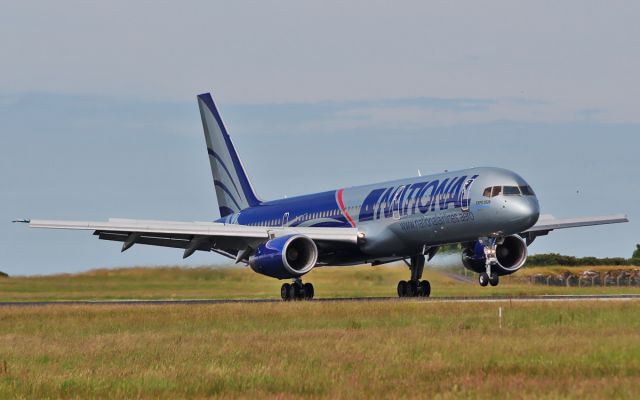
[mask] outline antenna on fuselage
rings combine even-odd
[[[418,174],[418,177],[421,177],[422,175],[420,169],[417,170]]]

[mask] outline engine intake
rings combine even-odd
[[[496,249],[497,265],[493,265],[493,270],[500,275],[508,275],[517,271],[525,264],[528,254],[526,243],[520,236],[512,235],[499,240]],[[478,273],[485,272],[486,259],[484,253],[484,246],[479,240],[472,245],[465,248],[462,254],[462,261],[465,268]]]
[[[254,271],[261,274],[279,279],[296,278],[308,273],[317,263],[318,251],[314,242],[307,236],[294,234],[275,238],[257,247],[255,254],[249,260],[249,264]]]

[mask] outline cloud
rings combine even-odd
[[[408,1],[397,4],[385,2],[342,2],[335,0],[317,3],[291,1],[267,2],[221,1],[173,3],[111,1],[97,4],[65,0],[54,3],[15,2],[4,5],[0,20],[0,48],[4,49],[0,91],[12,93],[37,92],[97,94],[168,101],[189,101],[198,93],[212,89],[227,103],[285,103],[412,98],[524,99],[558,105],[540,109],[538,119],[558,120],[559,114],[582,109],[604,110],[597,118],[615,122],[639,122],[636,103],[640,93],[637,76],[640,65],[637,39],[640,35],[640,3],[616,1],[586,4],[582,1],[517,3],[500,1],[436,2]]]
[[[265,104],[244,105],[236,104],[231,107],[233,116],[240,118],[250,115],[255,130],[263,127],[276,128],[284,133],[326,132],[340,130],[372,128],[380,128],[392,131],[400,129],[417,129],[479,124],[487,124],[503,121],[523,123],[611,123],[616,121],[607,110],[595,108],[585,109],[577,109],[569,105],[539,100],[520,98],[488,99],[416,97],[412,98],[380,99],[376,100]]]

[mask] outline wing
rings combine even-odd
[[[522,236],[527,239],[527,245],[531,244],[537,236],[543,236],[554,230],[559,229],[571,228],[589,226],[609,224],[620,223],[624,223],[629,221],[626,215],[620,214],[616,215],[562,219],[557,219],[550,215],[542,215],[536,224],[521,235]]]
[[[184,222],[122,219],[110,219],[104,222],[77,221],[35,220],[15,221],[27,223],[33,228],[65,229],[78,230],[92,230],[100,239],[124,242],[122,251],[126,250],[135,244],[142,244],[185,249],[183,257],[188,257],[197,250],[208,251],[213,251],[239,261],[245,260],[258,245],[267,241],[270,237],[291,234],[302,234],[321,244],[328,242],[351,244],[357,244],[357,230],[353,228],[297,227],[265,227],[209,222]]]

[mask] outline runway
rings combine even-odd
[[[379,297],[345,298],[320,298],[307,301],[311,303],[320,302],[333,302],[337,303],[348,302],[408,302],[441,303],[447,302],[472,303],[521,302],[552,302],[585,301],[625,301],[640,300],[640,294],[624,294],[614,295],[553,295],[506,297],[449,297],[415,298]],[[89,305],[93,306],[116,305],[135,305],[148,306],[171,305],[205,305],[228,304],[275,303],[286,303],[279,299],[162,299],[156,300],[134,299],[124,299],[120,300],[82,300],[38,301],[0,302],[0,307],[23,307],[46,306],[68,306]]]

